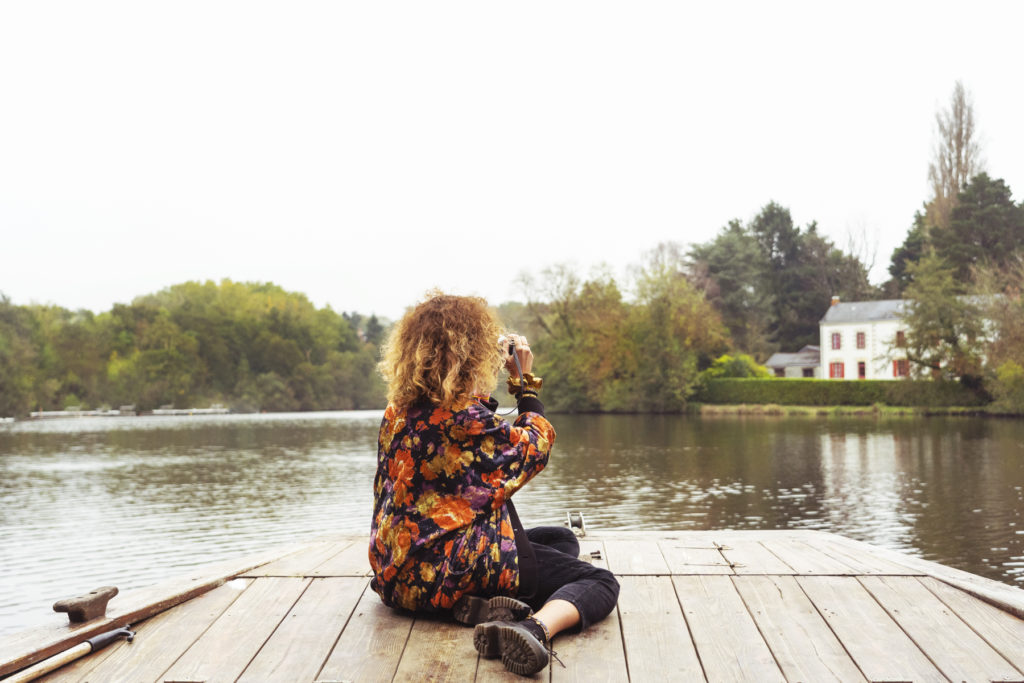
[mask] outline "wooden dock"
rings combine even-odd
[[[623,586],[616,612],[585,634],[557,636],[553,645],[565,667],[555,662],[534,678],[553,681],[1024,681],[1024,590],[820,531],[590,533],[582,542],[584,554],[600,550],[599,561],[618,575]],[[438,619],[414,618],[387,610],[368,586],[365,537],[331,537],[287,552],[223,565],[175,582],[113,599],[106,619],[77,628],[52,626],[0,642],[0,675],[92,635],[130,622],[136,626],[135,643],[120,642],[41,679],[46,682],[151,681],[182,682],[205,681],[521,681],[505,671],[499,661],[477,658],[469,628]]]

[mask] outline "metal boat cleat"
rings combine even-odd
[[[57,601],[53,606],[54,612],[66,612],[71,623],[80,623],[104,616],[108,601],[118,594],[118,588],[113,586],[106,586],[94,590],[84,595]]]
[[[567,512],[567,525],[574,533],[578,537],[584,537],[586,534],[586,527],[584,517],[582,511],[572,512]]]

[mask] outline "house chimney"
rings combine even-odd
[[[831,298],[831,306],[834,306],[840,303],[840,297],[837,295],[833,295]]]

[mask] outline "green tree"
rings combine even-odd
[[[983,173],[973,178],[960,195],[946,227],[936,227],[933,233],[934,252],[954,269],[954,276],[961,281],[972,281],[974,269],[987,264],[1001,269],[1014,260],[1024,249],[1024,205],[1014,205],[1010,189],[1002,179],[992,179]]]
[[[685,407],[688,398],[695,391],[698,372],[730,346],[728,333],[718,313],[690,283],[685,276],[684,263],[678,252],[662,247],[648,255],[647,261],[637,273],[637,305],[633,311],[631,330],[634,339],[636,364],[634,384],[637,391],[635,402],[639,410],[676,411]]]
[[[909,268],[913,280],[906,293],[911,302],[905,321],[907,328],[907,353],[915,376],[958,381],[978,391],[982,389],[983,363],[986,338],[978,297],[965,296],[963,286],[954,279],[954,270],[937,257],[929,256]]]
[[[843,252],[818,232],[816,224],[812,223],[802,230],[794,225],[789,209],[770,201],[746,227],[734,220],[710,243],[693,247],[690,252],[690,278],[704,291],[720,313],[738,347],[762,359],[779,349],[794,349],[817,342],[819,321],[833,295],[852,300],[874,298],[876,293],[867,280],[867,269],[857,257]]]
[[[925,214],[919,210],[915,215],[913,225],[901,245],[894,250],[888,270],[894,285],[894,294],[897,296],[905,290],[911,281],[909,268],[920,261],[930,249]]]
[[[1017,413],[1024,413],[1024,330],[1024,256],[1018,256],[1004,266],[989,265],[976,271],[976,288],[980,295],[979,300],[990,331],[989,342],[985,348],[986,367],[986,384],[995,398],[994,409]]]
[[[774,309],[773,292],[767,285],[768,264],[758,244],[738,220],[733,220],[709,243],[693,245],[689,252],[689,267],[690,279],[720,314],[736,347],[747,351],[759,358],[766,359],[776,348],[768,334],[772,324],[771,313]]]
[[[560,265],[546,270],[542,275],[551,299],[543,306],[531,305],[538,318],[538,325],[547,333],[530,342],[537,350],[537,369],[545,378],[545,399],[555,409],[583,411],[606,410],[629,410],[632,398],[630,380],[634,363],[632,352],[628,345],[627,328],[628,308],[616,283],[607,273],[596,273],[593,278],[582,282],[568,266]]]
[[[11,303],[8,297],[0,293],[0,417],[23,416],[36,407],[35,398],[35,389],[38,379],[36,374],[37,350],[32,341],[36,335],[34,322],[26,310]]]
[[[701,379],[736,378],[759,378],[766,379],[772,377],[772,373],[765,367],[757,363],[751,356],[742,353],[734,355],[725,354],[715,359],[709,367],[701,373]]]

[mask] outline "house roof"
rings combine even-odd
[[[841,302],[830,306],[820,323],[830,323],[867,322],[886,320],[898,320],[905,316],[910,301],[906,299],[848,302]]]
[[[819,365],[820,361],[820,350],[818,346],[811,346],[809,345],[802,348],[799,352],[793,353],[775,353],[765,362],[765,366],[773,368],[784,367],[811,367]]]

